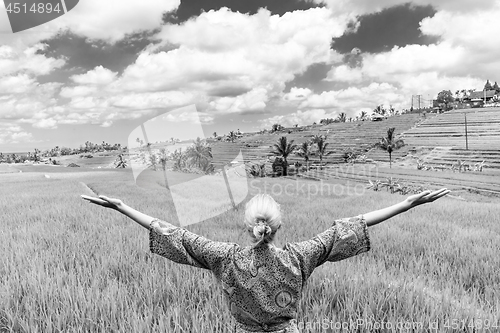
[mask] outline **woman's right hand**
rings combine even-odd
[[[103,195],[99,195],[99,198],[92,197],[85,195],[81,195],[82,198],[94,204],[99,205],[103,207],[110,208],[119,211],[125,204],[119,199],[109,198]]]
[[[450,193],[450,190],[446,189],[447,188],[442,188],[442,189],[432,192],[429,190],[413,195],[409,197],[405,200],[411,209],[412,208],[422,204],[432,202]]]

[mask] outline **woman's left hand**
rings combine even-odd
[[[82,198],[94,204],[102,206],[108,208],[114,209],[118,211],[122,208],[123,208],[124,204],[120,199],[109,198],[103,195],[99,195],[99,198],[92,197],[85,195],[81,195]]]

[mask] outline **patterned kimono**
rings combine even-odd
[[[274,246],[242,247],[234,243],[216,242],[158,219],[152,221],[150,227],[150,248],[152,252],[165,257],[175,262],[211,270],[221,284],[228,307],[236,322],[235,333],[256,332],[298,332],[296,323],[297,309],[303,287],[315,268],[328,261],[339,261],[370,250],[370,242],[366,222],[362,215],[355,217],[336,220],[331,228],[306,241],[286,244],[282,249]]]

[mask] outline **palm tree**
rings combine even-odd
[[[207,162],[211,162],[212,158],[213,158],[210,146],[203,140],[198,137],[194,142],[192,146],[188,148],[186,155],[190,162],[196,164],[198,168],[202,168]]]
[[[40,162],[40,150],[39,150],[35,148],[34,151],[33,156],[32,154],[34,163],[36,163]]]
[[[230,131],[229,136],[228,134],[228,139],[229,137],[230,141],[234,143],[235,138],[236,140],[236,135],[234,131]]]
[[[327,136],[316,135],[312,140],[313,143],[316,144],[317,150],[320,160],[320,169],[324,168],[323,167],[322,162],[324,156],[327,156],[334,152],[330,151],[328,152],[326,151],[328,144],[326,141],[327,140]]]
[[[346,122],[347,118],[347,117],[346,113],[343,112],[338,115],[336,120],[339,122]]]
[[[317,134],[313,136],[310,141],[311,144],[315,144],[317,142],[322,140],[326,140],[326,136],[321,135]]]
[[[303,158],[304,158],[306,165],[306,171],[309,171],[309,161],[310,157],[312,154],[311,147],[311,143],[306,141],[302,143],[299,149],[300,149],[297,153],[297,155]]]
[[[401,139],[395,139],[394,134],[395,128],[393,127],[389,128],[387,132],[387,136],[380,139],[380,142],[376,143],[376,147],[384,150],[388,152],[390,160],[390,168],[392,168],[392,152],[404,146],[404,141]]]
[[[365,111],[361,111],[359,118],[362,122],[363,121],[366,119],[367,119],[368,115],[369,114]]]
[[[287,170],[288,166],[287,157],[295,150],[297,146],[293,144],[294,140],[290,140],[290,142],[287,142],[287,140],[286,136],[282,136],[277,142],[278,143],[274,144],[274,149],[271,153],[277,156],[279,156],[283,158],[284,162],[284,166],[283,175],[287,177]]]

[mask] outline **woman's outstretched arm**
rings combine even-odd
[[[366,222],[367,226],[372,226],[377,224],[417,206],[426,203],[432,202],[450,193],[450,191],[445,188],[432,192],[430,191],[425,191],[418,194],[413,195],[407,198],[403,201],[392,206],[388,207],[378,210],[367,213],[363,215]]]
[[[129,206],[124,203],[119,199],[108,198],[108,197],[101,195],[97,198],[84,195],[81,195],[82,198],[90,202],[104,207],[113,209],[127,216],[145,228],[149,230],[150,225],[154,218],[138,211]]]
[[[84,195],[81,195],[82,198],[94,204],[107,208],[113,209],[127,216],[145,228],[149,230],[150,237],[150,248],[151,252],[162,256],[175,262],[179,263],[212,270],[216,274],[220,275],[224,260],[230,257],[229,252],[234,250],[236,244],[219,242],[213,241],[167,222],[147,215],[132,208],[119,199],[114,199],[101,195],[97,198]]]

